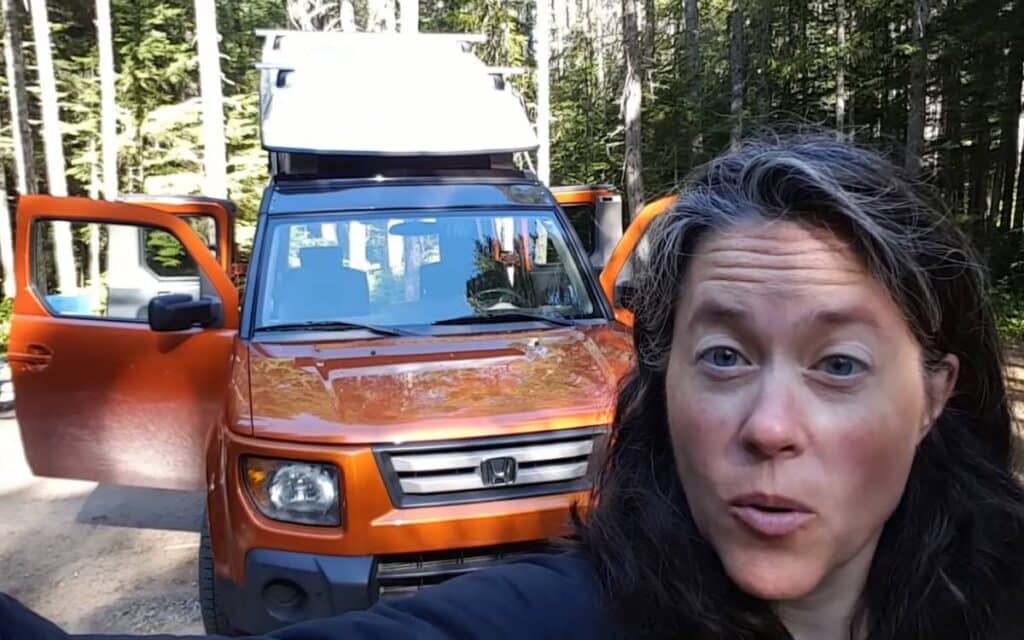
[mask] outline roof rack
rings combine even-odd
[[[399,34],[257,30],[257,35],[264,38],[263,57],[257,66],[261,71],[260,117],[262,145],[270,152],[337,155],[431,156],[512,153],[536,149],[538,140],[520,99],[505,82],[505,77],[525,70],[511,67],[488,67],[469,50],[469,45],[486,40],[478,34]]]

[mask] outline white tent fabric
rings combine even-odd
[[[386,155],[459,155],[503,153],[536,149],[537,138],[520,99],[506,84],[495,80],[495,73],[464,48],[458,38],[452,36],[345,33],[262,32],[267,39],[261,65],[261,137],[265,150],[321,154]]]

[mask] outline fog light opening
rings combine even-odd
[[[268,583],[263,587],[262,595],[267,611],[274,617],[284,621],[296,621],[304,618],[303,613],[308,597],[305,591],[298,585],[291,581],[278,579]]]

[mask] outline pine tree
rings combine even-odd
[[[37,60],[48,189],[50,194],[63,197],[68,195],[58,99],[50,38],[50,28],[46,0],[32,0],[31,7],[32,26]],[[53,224],[58,287],[63,295],[72,294],[77,288],[76,268],[73,251],[71,230],[69,222],[58,221]]]
[[[622,0],[622,30],[624,42],[625,62],[625,75],[622,106],[625,135],[625,175],[628,211],[631,219],[637,215],[644,204],[641,118],[642,114],[641,55],[641,44],[637,21],[637,0]]]
[[[101,90],[101,118],[102,172],[103,196],[110,201],[118,197],[117,135],[117,122],[115,84],[116,79],[114,66],[113,41],[111,29],[110,0],[96,0],[96,21],[98,34],[99,70]]]
[[[195,0],[196,26],[203,113],[203,152],[205,175],[204,191],[206,195],[222,198],[227,197],[227,168],[223,102],[221,82],[220,59],[214,0]]]
[[[21,0],[2,0],[2,8],[4,16],[4,54],[11,121],[12,139],[17,189],[20,194],[36,193],[38,186],[35,163],[34,143],[29,121],[29,106],[21,35],[24,21]]]

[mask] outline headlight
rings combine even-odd
[[[272,519],[289,522],[319,525],[341,525],[340,506],[339,475],[336,466],[328,464],[245,457],[242,464],[246,484],[253,501],[263,514]]]

